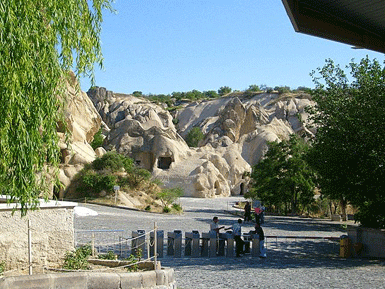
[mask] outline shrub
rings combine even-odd
[[[227,86],[222,86],[224,87],[220,87],[218,90],[218,94],[221,96],[222,96],[231,92],[232,90],[231,88]]]
[[[92,164],[93,168],[96,170],[104,170],[108,169],[112,171],[112,172],[116,172],[121,170],[123,169],[123,167],[126,172],[130,172],[133,168],[133,160],[130,158],[116,152],[108,152],[105,154],[100,158],[95,159]]]
[[[249,91],[256,92],[260,91],[260,89],[258,85],[254,84],[253,85],[249,85],[249,88],[245,91]]]
[[[3,262],[0,262],[0,277],[5,271],[5,261],[1,261]]]
[[[107,192],[113,192],[113,187],[117,184],[116,180],[116,176],[109,174],[99,174],[93,170],[89,170],[84,172],[80,178],[78,187],[77,187],[76,191],[82,193],[84,196],[89,197],[97,194],[104,190]]]
[[[95,150],[97,148],[102,146],[104,141],[104,139],[102,133],[102,129],[98,129],[100,130],[94,135],[94,138],[90,145],[91,145],[91,147]]]
[[[98,259],[107,260],[116,260],[117,258],[117,257],[113,251],[109,251],[105,254],[102,254],[98,255]]]
[[[163,209],[164,214],[165,213],[168,213],[172,210],[167,206],[166,205]]]
[[[89,267],[88,258],[91,254],[92,253],[90,245],[86,245],[76,249],[74,252],[68,252],[66,253],[64,262],[63,267],[64,269],[75,270],[86,270],[90,269]]]
[[[186,143],[191,147],[197,147],[200,141],[204,139],[204,135],[200,128],[198,127],[193,127],[188,133],[186,137]]]
[[[151,205],[147,205],[145,208],[145,211],[151,211]]]
[[[175,187],[177,188],[168,189],[164,189],[160,192],[157,195],[161,201],[162,203],[164,208],[173,203],[175,200],[183,195],[183,189],[179,187]]]
[[[179,212],[182,211],[182,207],[178,204],[177,203],[173,203],[172,206],[172,207],[174,210]]]
[[[277,86],[273,89],[277,91],[278,91],[279,94],[287,93],[291,91],[290,88],[291,87],[285,86]]]
[[[141,168],[134,167],[133,169],[127,176],[123,177],[119,177],[118,182],[118,184],[122,187],[128,186],[132,188],[135,188],[139,186],[142,182],[147,181],[151,178],[151,174],[148,170]]]

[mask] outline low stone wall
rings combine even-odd
[[[58,263],[62,263],[66,252],[74,249],[74,228],[73,224],[74,218],[74,207],[78,204],[67,202],[58,202],[52,201],[46,202],[42,201],[40,205],[40,209],[35,211],[29,211],[25,217],[20,217],[20,211],[16,210],[12,215],[12,211],[17,204],[0,204],[0,261],[5,261],[6,265],[6,270],[21,270],[28,267],[28,219],[31,224],[32,262],[32,266],[35,272],[42,272],[43,267],[53,265]]]
[[[385,230],[378,229],[366,228],[354,226],[348,226],[348,236],[351,241],[353,246],[358,243],[362,243],[363,247],[362,248],[362,252],[360,252],[360,256],[366,257],[385,258]]]
[[[174,270],[170,268],[163,268],[165,269],[152,271],[127,273],[111,273],[89,272],[80,272],[53,274],[45,274],[26,276],[0,278],[0,289],[4,289],[33,288],[38,289],[69,288],[86,289],[90,288],[95,289],[118,289],[141,288],[149,288],[176,289],[176,282],[174,278]]]

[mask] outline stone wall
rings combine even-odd
[[[348,226],[348,235],[354,248],[354,244],[360,243],[363,245],[362,250],[359,255],[366,257],[381,258],[385,258],[385,230],[368,228],[353,226]]]
[[[110,289],[128,289],[132,288],[173,289],[177,288],[175,279],[174,278],[174,270],[170,268],[164,268],[161,270],[157,270],[141,272],[127,273],[84,272],[75,272],[60,274],[44,274],[28,276],[20,276],[16,277],[0,278],[0,289],[6,289],[29,288],[41,289],[52,288],[77,288]]]
[[[22,270],[28,268],[28,220],[31,220],[32,258],[33,272],[41,272],[44,266],[54,266],[62,263],[66,252],[74,249],[74,207],[78,204],[67,202],[58,202],[52,201],[46,202],[42,201],[40,205],[40,209],[35,211],[29,211],[26,217],[20,217],[20,211],[16,210],[12,215],[12,211],[15,205],[0,204],[0,261],[6,261],[6,270]]]

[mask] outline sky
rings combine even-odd
[[[184,92],[196,89],[200,91],[217,90],[223,86],[228,86],[235,90],[244,90],[253,84],[272,87],[285,85],[294,89],[299,86],[314,87],[310,72],[324,65],[326,59],[330,58],[343,67],[353,59],[357,62],[365,56],[384,62],[384,54],[364,49],[353,49],[349,45],[295,32],[281,0],[116,0],[113,6],[118,13],[113,14],[106,10],[104,14],[101,37],[104,60],[104,71],[95,65],[96,86],[104,87],[108,90],[121,93],[130,93],[141,90],[145,94],[170,94],[175,91]],[[88,78],[81,78],[81,89],[86,92],[92,84]]]

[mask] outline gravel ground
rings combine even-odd
[[[266,216],[264,228],[265,236],[297,236],[297,239],[273,238],[267,238],[268,259],[253,258],[249,254],[239,258],[227,258],[223,257],[209,258],[175,258],[167,256],[161,259],[162,266],[174,268],[178,287],[184,289],[207,288],[385,288],[385,279],[384,260],[373,260],[353,258],[347,259],[338,258],[339,243],[326,240],[311,240],[300,237],[339,237],[345,233],[342,228],[340,223],[319,219],[315,220],[295,217]],[[119,236],[131,237],[131,232],[140,229],[148,231],[153,230],[155,221],[159,230],[164,230],[166,238],[167,233],[176,229],[189,232],[195,230],[206,233],[209,229],[209,223],[214,215],[219,217],[221,225],[230,226],[239,218],[224,211],[232,210],[232,205],[243,198],[229,197],[231,198],[208,199],[181,198],[180,202],[184,210],[182,215],[165,215],[133,211],[89,204],[83,205],[98,212],[99,216],[89,217],[75,217],[75,230],[120,230],[116,232],[100,233],[101,242],[111,242],[113,237],[115,242]],[[86,231],[76,234],[77,242],[86,242],[90,240],[90,234]],[[247,232],[253,228],[253,223],[243,225],[243,232]]]

